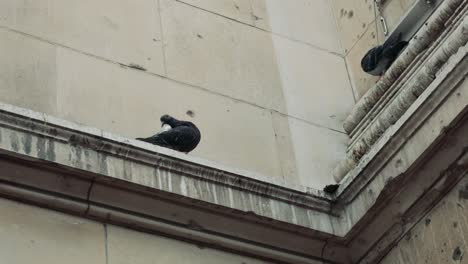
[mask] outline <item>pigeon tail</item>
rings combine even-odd
[[[186,153],[188,153],[194,149],[199,143],[201,139],[201,135],[199,130],[192,122],[178,120],[168,115],[164,115],[160,118],[162,125],[162,130],[157,134],[147,138],[138,138],[136,139],[142,141],[163,147]]]
[[[393,36],[384,43],[383,48],[383,56],[390,59],[391,61],[395,60],[398,55],[408,43],[407,41],[401,40],[402,36],[402,32],[397,35]]]
[[[145,138],[136,138],[136,140],[138,140],[152,144],[157,145],[163,147],[170,148],[170,145],[164,140],[156,135],[151,137]]]
[[[402,33],[398,33],[400,34],[393,35],[389,38],[383,43],[382,48],[385,50],[392,49],[392,47],[396,45],[400,42],[402,37]]]

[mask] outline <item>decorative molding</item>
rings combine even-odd
[[[348,134],[352,133],[359,123],[367,114],[383,95],[395,82],[416,57],[434,41],[443,31],[445,27],[445,24],[454,13],[465,1],[463,0],[445,0],[430,17],[427,22],[418,32],[415,37],[410,42],[405,50],[388,70],[379,82],[364,95],[356,105],[342,126]]]
[[[89,127],[79,126],[73,123],[50,116],[10,105],[0,103],[0,125],[51,139],[80,148],[96,151],[113,157],[136,162],[196,179],[200,179],[221,185],[281,201],[324,212],[330,212],[330,202],[332,198],[328,196],[322,191],[306,187],[272,180],[265,176],[228,167],[209,161],[179,153],[174,151],[116,135],[97,129]]]
[[[361,159],[375,144],[382,136],[388,128],[394,125],[431,83],[437,78],[437,74],[449,60],[450,57],[454,55],[459,51],[466,54],[466,44],[468,40],[468,21],[467,12],[458,13],[459,20],[452,20],[454,30],[449,27],[446,28],[448,34],[439,34],[439,41],[434,41],[432,46],[433,50],[428,50],[425,55],[425,60],[421,60],[415,65],[420,66],[415,70],[410,68],[411,76],[402,76],[406,81],[394,83],[399,89],[394,89],[393,93],[384,97],[385,91],[380,94],[373,94],[381,96],[373,103],[373,107],[378,108],[374,111],[370,111],[367,118],[360,122],[364,123],[360,129],[360,133],[353,135],[352,142],[347,152],[347,158],[335,167],[334,174],[335,181],[339,182],[358,164]],[[405,53],[406,54],[411,53],[411,45]],[[416,41],[422,38],[418,35],[416,35]],[[380,105],[375,103],[382,102]]]
[[[393,157],[403,150],[401,149],[410,142],[413,135],[424,126],[428,126],[428,122],[429,118],[439,111],[452,111],[450,107],[441,109],[442,106],[448,104],[448,98],[453,97],[453,94],[466,79],[468,72],[467,47],[463,47],[455,56],[453,56],[447,65],[439,74],[437,78],[413,104],[406,111],[394,125],[387,129],[380,139],[350,172],[346,176],[342,181],[338,191],[337,198],[341,201],[347,204],[356,198],[369,183],[372,179],[376,178],[381,171],[387,164],[390,157]],[[445,120],[432,123],[432,130],[442,132],[449,125],[450,117]],[[425,139],[431,142],[437,139],[428,137]],[[466,106],[462,104],[460,111]],[[460,90],[466,89],[466,86]]]
[[[311,189],[299,186],[277,185],[261,179],[266,177],[249,173],[241,174],[236,170],[138,141],[117,136],[97,129],[80,126],[70,122],[32,111],[0,103],[0,192],[0,196],[22,201],[80,216],[150,232],[156,232],[205,245],[269,260],[279,260],[286,263],[307,263],[314,264],[347,262],[347,254],[344,246],[333,243],[333,229],[330,219],[335,217],[331,211],[333,198],[308,193]]]

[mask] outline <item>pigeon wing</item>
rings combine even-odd
[[[382,58],[382,54],[383,50],[382,46],[378,46],[374,48],[373,48],[367,52],[361,61],[361,66],[364,72],[370,72],[377,68]]]
[[[169,148],[170,146],[166,140],[163,137],[159,136],[163,133],[159,133],[157,134],[147,138],[137,138],[137,140],[143,141],[152,144],[157,145],[163,147]]]
[[[183,152],[189,152],[195,148],[198,144],[200,140],[199,133],[193,128],[186,126],[181,126],[170,129],[172,130],[161,133],[158,136],[159,141],[163,142],[164,145],[169,148]]]

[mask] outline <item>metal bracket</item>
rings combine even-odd
[[[402,33],[402,39],[408,41],[411,39],[418,30],[425,22],[434,11],[444,0],[417,0],[402,17],[397,25],[386,37],[386,40],[395,34]],[[381,5],[383,0],[373,0],[377,3]]]
[[[388,29],[386,21],[382,14],[381,9],[382,3],[385,1],[383,0],[374,0],[375,5],[380,17],[379,17],[383,32],[384,36],[387,36],[388,34]]]

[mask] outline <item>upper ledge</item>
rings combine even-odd
[[[321,264],[325,258],[329,263],[342,263],[346,257],[342,246],[329,242],[334,236],[331,218],[332,200],[312,189],[283,183],[272,184],[271,180],[259,175],[228,168],[214,163],[134,140],[121,137],[94,128],[86,127],[33,111],[5,104],[0,104],[0,189],[0,195],[99,220],[178,237],[199,243],[269,259],[280,260],[289,263]]]
[[[445,0],[426,24],[410,42],[404,53],[398,58],[379,83],[365,95],[357,105],[344,125],[351,134],[351,140],[346,159],[337,166],[334,171],[334,179],[339,182],[352,170],[356,167],[364,155],[371,151],[389,128],[390,130],[406,112],[431,85],[439,79],[443,78],[444,69],[453,57],[459,57],[463,58],[466,54],[466,44],[468,40],[468,2],[453,0]]]
[[[427,118],[437,111],[440,105],[446,103],[445,101],[452,91],[457,88],[457,84],[463,81],[467,73],[468,65],[467,57],[468,47],[464,46],[458,50],[457,54],[453,55],[442,70],[437,75],[437,77],[425,90],[407,109],[401,108],[402,114],[396,122],[385,130],[376,142],[351,170],[346,174],[345,178],[341,181],[337,196],[341,201],[348,201],[353,199],[360,191],[370,178],[375,176],[368,173],[362,173],[373,163],[377,162],[381,163],[385,161],[381,156],[385,154],[385,158],[391,157],[391,153],[397,151],[409,140],[409,136],[417,130],[421,125],[425,123]],[[443,122],[441,120],[442,127],[447,126],[451,119],[448,119]]]
[[[365,95],[361,98],[345,121],[343,127],[348,134],[352,134],[358,125],[379,100],[392,85],[395,85],[400,76],[410,65],[413,61],[417,59],[418,55],[426,49],[445,29],[446,24],[456,11],[464,2],[464,0],[445,0],[430,17],[423,27],[419,30],[413,39],[411,39],[405,50],[391,66],[385,74],[374,87],[367,91]]]
[[[127,138],[95,128],[82,125],[42,113],[0,102],[0,124],[31,132],[58,140],[61,142],[109,153],[127,159],[140,161],[156,167],[165,168],[169,170],[182,171],[188,175],[208,180],[232,187],[259,193],[265,196],[277,199],[283,199],[288,202],[329,212],[329,203],[333,198],[320,190],[269,177],[250,171],[230,167],[214,162],[136,140]],[[50,160],[54,163],[59,161]],[[43,159],[48,157],[37,157]]]

